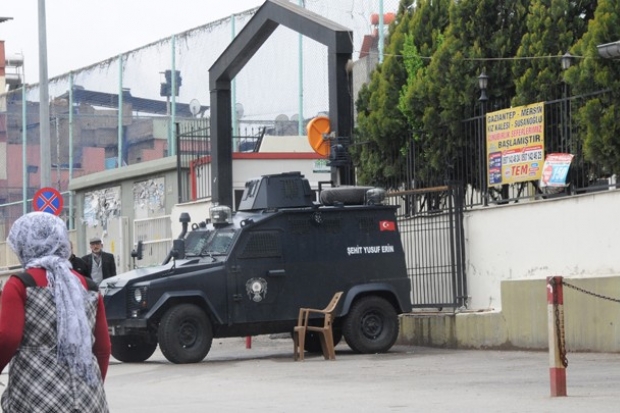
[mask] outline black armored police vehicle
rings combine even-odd
[[[159,345],[164,356],[173,363],[190,363],[202,361],[209,352],[213,338],[293,332],[300,307],[323,308],[337,291],[343,291],[333,327],[335,344],[343,337],[351,349],[360,353],[386,352],[394,345],[399,333],[398,314],[411,311],[411,284],[406,272],[405,259],[395,215],[396,207],[383,204],[384,190],[368,187],[345,187],[327,188],[320,191],[318,203],[308,181],[298,171],[264,176],[247,182],[238,210],[233,213],[229,207],[217,206],[211,208],[208,222],[193,223],[188,231],[190,217],[182,213],[183,232],[162,265],[136,269],[103,281],[100,288],[104,298],[114,358],[126,362],[140,362],[149,358]],[[306,350],[319,352],[321,348],[318,336],[307,335]]]

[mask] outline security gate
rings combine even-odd
[[[467,290],[465,270],[465,258],[463,220],[463,189],[459,184],[439,187],[393,192],[387,194],[390,203],[400,205],[398,212],[398,223],[405,252],[407,269],[412,285],[412,302],[414,308],[459,308],[467,305]]]

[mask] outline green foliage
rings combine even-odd
[[[618,121],[620,113],[620,61],[601,58],[598,53],[597,45],[613,42],[620,40],[620,3],[616,0],[598,0],[598,4],[585,34],[580,38],[572,49],[572,53],[583,57],[580,62],[569,69],[566,74],[566,78],[571,87],[572,94],[583,94],[592,93],[609,88],[609,92],[599,96],[595,99],[590,99],[578,110],[574,120],[577,126],[577,133],[575,137],[583,141],[584,155],[586,160],[602,169],[607,174],[620,173],[620,122]]]
[[[488,111],[503,109],[509,104],[520,105],[561,98],[565,81],[572,95],[590,93],[609,88],[609,92],[580,106],[573,101],[573,129],[578,128],[576,139],[583,139],[585,157],[590,161],[601,165],[611,173],[620,172],[620,125],[618,121],[620,94],[620,62],[599,58],[595,45],[620,40],[620,1],[613,0],[403,0],[400,5],[396,20],[390,27],[384,62],[375,69],[368,85],[362,88],[356,103],[358,113],[354,153],[360,183],[406,182],[404,163],[409,153],[415,153],[415,162],[426,167],[414,179],[426,185],[444,183],[456,163],[485,167],[476,156],[476,142],[466,140],[462,129],[464,120],[481,116],[477,77],[483,69],[489,77]],[[566,50],[577,56],[570,69],[563,73],[560,62]],[[480,172],[471,167],[471,176],[465,177],[468,183],[478,188]]]
[[[400,155],[400,150],[409,133],[406,119],[398,109],[399,94],[402,86],[406,82],[407,76],[400,54],[405,41],[409,14],[402,4],[397,19],[397,23],[390,26],[389,43],[385,49],[385,58],[382,65],[373,73],[372,78],[367,88],[363,88],[356,103],[358,111],[357,125],[355,133],[357,143],[363,144],[354,145],[351,152],[355,163],[359,165],[358,172],[358,181],[363,184],[372,184],[386,186],[396,178],[401,176],[406,159]]]
[[[589,8],[585,6],[593,1],[576,2],[569,0],[549,0],[533,2],[530,6],[526,22],[527,31],[523,36],[516,56],[521,59],[515,61],[513,67],[516,89],[516,93],[512,100],[512,104],[516,106],[561,98],[562,84],[562,75],[561,58],[582,35],[587,25],[584,18]]]

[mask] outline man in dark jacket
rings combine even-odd
[[[86,263],[82,258],[78,257],[74,254],[72,241],[70,241],[71,253],[69,260],[72,265],[72,268],[79,273],[86,277],[90,278],[90,273],[88,267]]]
[[[115,255],[102,251],[103,245],[100,237],[95,237],[90,239],[91,254],[86,255],[82,258],[85,262],[91,278],[98,284],[104,279],[115,276],[116,274],[116,266],[114,256]]]

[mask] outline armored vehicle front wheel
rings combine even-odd
[[[157,340],[153,337],[151,341],[139,336],[112,336],[111,341],[112,349],[111,353],[114,358],[122,362],[133,363],[145,361],[153,355],[157,347]]]
[[[161,320],[158,331],[158,338],[161,350],[164,356],[171,362],[177,364],[195,363],[203,360],[209,351],[213,340],[213,332],[211,323],[204,311],[196,305],[190,304],[182,304],[170,308],[164,315]]]
[[[367,296],[356,301],[352,306],[344,321],[343,330],[346,342],[353,351],[366,354],[387,352],[393,346],[397,339],[399,331],[398,316],[394,308],[386,299],[376,296]]]

